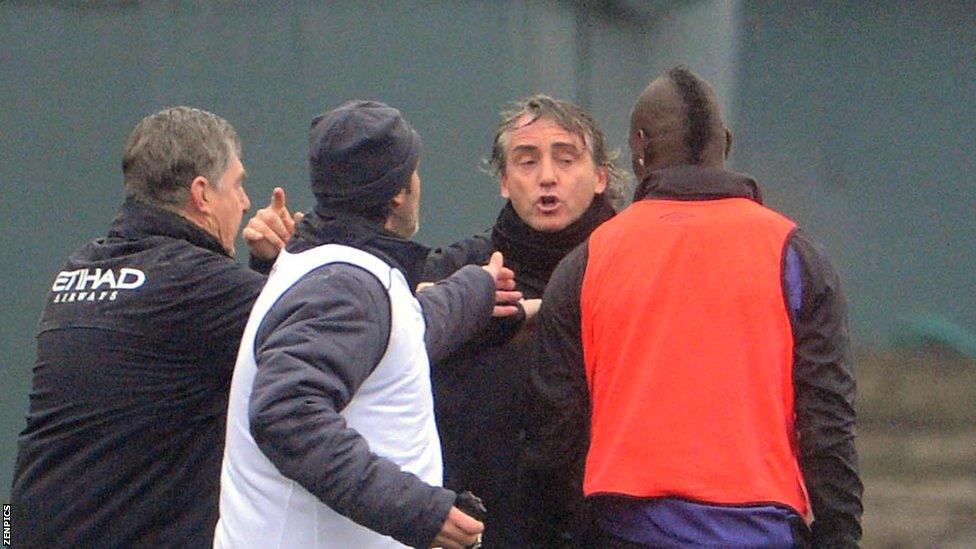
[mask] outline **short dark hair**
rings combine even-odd
[[[128,136],[123,151],[122,168],[126,198],[168,209],[178,207],[186,201],[190,183],[196,176],[204,176],[215,185],[219,184],[221,174],[227,169],[232,152],[240,158],[241,144],[237,132],[226,120],[212,113],[192,107],[178,106],[159,111],[144,118]]]
[[[613,164],[619,156],[619,151],[608,151],[604,134],[593,117],[583,108],[571,102],[556,99],[543,94],[537,94],[516,102],[508,109],[501,113],[502,120],[497,129],[490,156],[485,160],[487,173],[496,179],[500,178],[506,166],[506,147],[509,135],[521,118],[530,116],[529,124],[541,118],[549,118],[568,132],[579,135],[590,152],[596,166],[606,168],[608,177],[607,187],[603,194],[612,203],[618,202],[624,194],[622,187],[627,176]]]
[[[666,75],[675,85],[685,105],[684,138],[688,156],[687,160],[689,164],[696,165],[701,163],[703,151],[712,137],[712,106],[706,90],[701,80],[682,64],[669,69]]]

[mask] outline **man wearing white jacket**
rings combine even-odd
[[[474,265],[415,295],[414,290],[428,250],[408,240],[417,230],[420,194],[419,163],[420,139],[395,109],[377,102],[349,102],[314,119],[309,136],[311,184],[317,203],[314,211],[303,219],[280,256],[252,312],[241,345],[231,390],[226,447],[221,479],[220,513],[215,542],[216,547],[315,547],[364,549],[408,546],[462,548],[472,544],[484,526],[454,506],[456,494],[440,487],[442,474],[440,445],[434,420],[429,371],[430,360],[445,355],[483,328],[492,315],[515,314],[515,307],[494,304],[517,300],[512,272],[502,267],[500,254],[482,269]]]

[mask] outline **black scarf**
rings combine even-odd
[[[585,240],[596,227],[613,216],[616,212],[601,194],[595,196],[589,207],[581,217],[560,231],[552,232],[544,232],[533,229],[518,216],[510,202],[506,203],[499,215],[493,228],[491,236],[493,247],[503,253],[506,265],[515,270],[517,280],[530,283],[537,282],[541,292],[559,261],[567,254]]]

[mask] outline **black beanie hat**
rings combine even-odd
[[[388,202],[402,189],[409,185],[411,176],[418,164],[421,148],[420,137],[403,118],[398,110],[380,102],[355,100],[348,102],[332,110],[317,116],[312,121],[309,136],[309,160],[311,189],[319,205],[331,208],[360,212],[371,211]]]

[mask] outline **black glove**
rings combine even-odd
[[[465,491],[457,495],[454,506],[470,516],[481,522],[484,522],[487,514],[487,510],[482,500],[469,491]],[[467,549],[480,549],[481,545],[481,539],[479,535],[479,539],[472,545]]]

